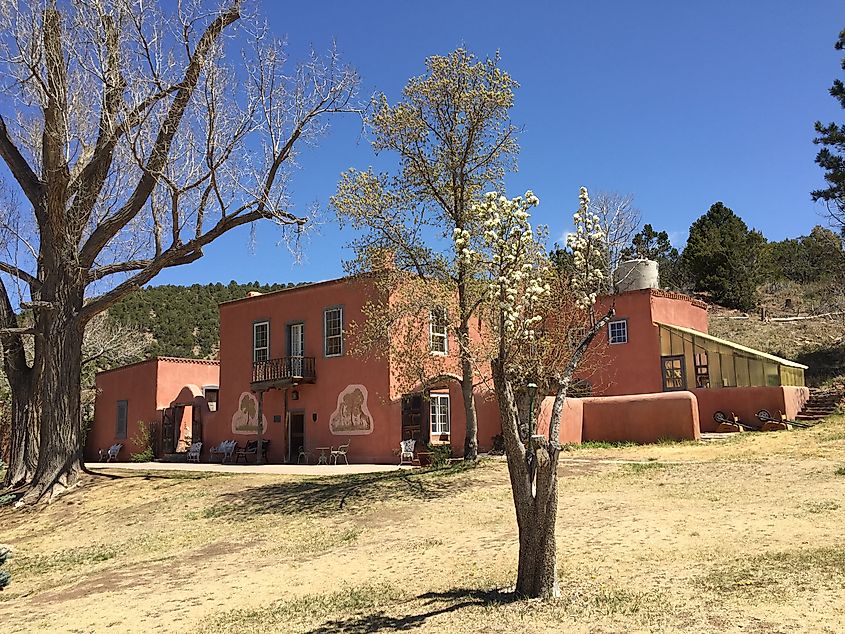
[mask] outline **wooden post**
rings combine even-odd
[[[263,441],[262,435],[263,429],[263,400],[264,390],[259,390],[258,395],[257,426],[258,446],[257,444],[256,464],[264,464],[264,458],[262,449]]]

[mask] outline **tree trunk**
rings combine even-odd
[[[515,593],[519,596],[548,599],[559,596],[556,561],[556,537],[557,488],[556,461],[551,458],[548,453],[538,448],[537,455],[546,454],[538,462],[536,476],[536,492],[532,499],[517,501],[515,489],[515,504],[523,509],[523,519],[519,524],[519,561]]]
[[[14,488],[23,485],[31,481],[37,468],[39,441],[40,406],[37,400],[37,392],[34,388],[32,370],[28,368],[12,373],[7,370],[7,376],[11,389],[11,435],[8,467],[3,482],[3,487]]]
[[[464,460],[473,461],[477,459],[478,452],[477,425],[477,418],[473,390],[473,369],[471,361],[469,358],[462,357],[461,361],[462,371],[461,387],[466,421],[466,428],[464,446]]]
[[[492,362],[493,381],[498,401],[519,534],[519,560],[515,592],[517,596],[532,598],[551,598],[560,595],[557,579],[555,536],[557,505],[557,451],[544,436],[534,435],[524,444],[520,438],[519,429],[521,424],[519,411],[511,384],[501,363],[497,359]]]
[[[25,504],[34,503],[43,499],[50,501],[64,490],[75,485],[82,470],[82,437],[80,400],[83,327],[75,317],[82,307],[82,291],[68,283],[57,285],[55,293],[46,294],[54,308],[38,317],[37,327],[44,340],[42,359],[40,437],[37,467],[29,490],[21,501]]]

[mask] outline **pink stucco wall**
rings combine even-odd
[[[809,398],[809,387],[780,386],[778,387],[746,387],[711,389],[697,389],[693,391],[698,401],[701,430],[707,432],[715,431],[718,425],[712,417],[717,410],[729,415],[734,412],[742,421],[756,425],[760,423],[755,415],[758,410],[767,409],[776,418],[779,412],[784,412],[789,420],[794,418]]]
[[[593,385],[595,395],[610,396],[662,392],[659,332],[654,322],[666,323],[695,329],[706,333],[708,328],[707,311],[703,304],[684,295],[655,289],[645,289],[618,294],[599,297],[596,304],[596,314],[605,315],[612,305],[615,310],[614,320],[626,320],[628,329],[628,343],[609,344],[607,327],[598,334],[591,347],[592,368],[579,376]]]

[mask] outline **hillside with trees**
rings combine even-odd
[[[297,286],[293,283],[283,284],[239,283],[231,281],[227,284],[217,283],[204,285],[196,284],[188,286],[166,285],[148,287],[128,296],[109,309],[109,318],[117,323],[136,328],[150,336],[149,354],[155,356],[174,356],[192,358],[215,358],[219,348],[219,303],[244,297],[250,292],[269,292]]]

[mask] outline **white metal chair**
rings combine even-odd
[[[309,455],[307,451],[305,451],[304,446],[299,446],[297,461],[297,464],[300,464],[302,459],[304,458],[305,464],[309,464]]]
[[[349,443],[347,443],[339,446],[337,449],[331,449],[330,456],[330,463],[332,460],[336,466],[339,457],[343,457],[347,466],[348,464],[347,452],[349,447]]]
[[[196,442],[191,445],[188,451],[187,456],[187,462],[199,463],[200,459],[201,452],[202,442]]]
[[[400,465],[408,463],[413,464],[415,441],[414,439],[408,439],[406,440],[400,441]]]
[[[118,443],[111,446],[106,452],[106,462],[116,462],[119,453],[123,445]]]

